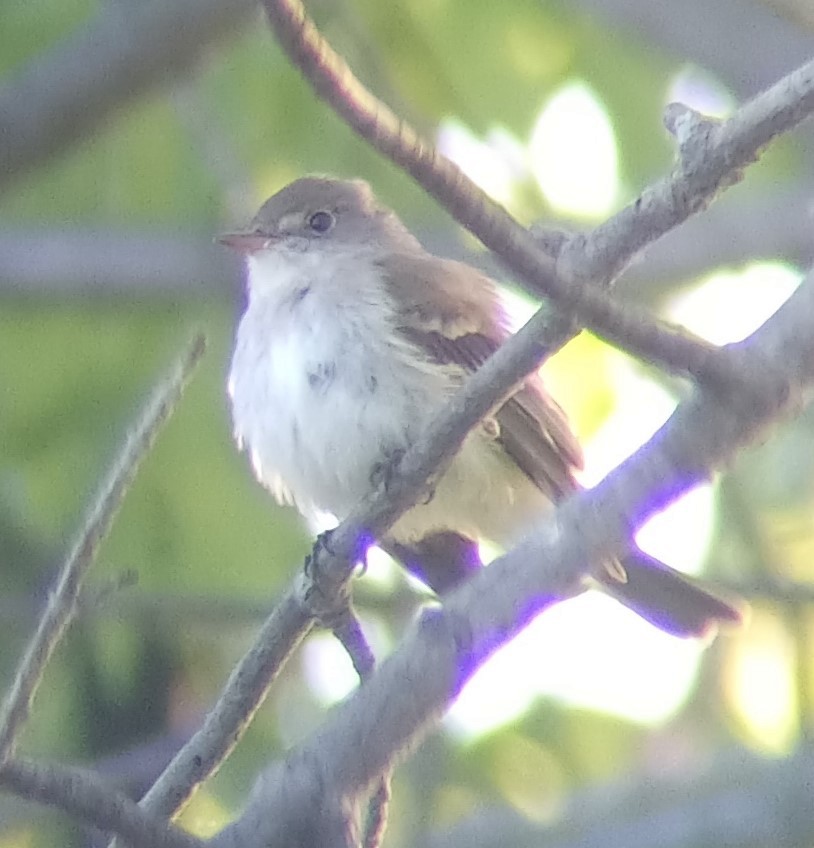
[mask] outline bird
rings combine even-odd
[[[305,517],[326,511],[342,521],[371,489],[376,475],[414,442],[429,420],[512,333],[498,283],[472,266],[427,252],[394,212],[379,202],[365,181],[311,176],[296,179],[265,202],[247,228],[221,235],[218,241],[240,253],[246,260],[247,302],[237,330],[227,387],[237,445],[248,453],[256,476],[281,504],[293,504]],[[532,531],[557,503],[579,491],[583,452],[562,408],[549,394],[539,373],[534,371],[498,409],[470,433],[425,502],[413,506],[397,520],[380,543],[442,598],[481,568],[478,544],[485,540],[507,548]],[[661,630],[683,637],[706,637],[720,625],[741,621],[740,606],[632,545],[629,553],[592,571],[592,582]]]

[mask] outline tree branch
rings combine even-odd
[[[428,614],[395,659],[339,711],[317,738],[291,754],[284,776],[292,785],[277,797],[303,797],[302,787],[307,783],[309,800],[330,793],[330,821],[310,811],[320,834],[338,835],[352,818],[347,805],[392,765],[408,744],[421,736],[432,719],[482,659],[520,628],[516,605],[526,603],[524,616],[536,612],[572,585],[587,562],[624,546],[630,526],[668,500],[754,435],[772,419],[800,397],[799,387],[810,384],[811,348],[798,348],[791,362],[771,349],[771,336],[760,336],[768,351],[737,348],[732,356],[720,356],[684,335],[634,321],[624,334],[615,304],[574,282],[583,276],[610,281],[638,248],[659,235],[642,228],[642,220],[669,230],[681,218],[665,219],[664,197],[642,198],[643,216],[623,218],[622,232],[608,230],[574,243],[558,263],[546,256],[505,214],[491,237],[509,251],[521,245],[515,262],[552,287],[559,304],[609,324],[608,336],[631,334],[634,351],[701,377],[751,387],[748,406],[736,410],[703,393],[680,411],[667,433],[640,463],[627,464],[608,480],[616,480],[622,494],[605,484],[562,508],[557,529],[506,556],[453,597],[444,611]],[[540,318],[480,375],[433,429],[441,447],[427,448],[428,436],[401,464],[393,493],[371,498],[335,536],[340,551],[317,557],[318,585],[332,588],[348,579],[348,565],[370,539],[413,503],[438,459],[450,456],[463,439],[462,420],[469,427],[501,402],[513,385],[538,362],[542,351],[538,333],[544,322]],[[313,585],[299,578],[265,625],[260,649],[247,657],[231,677],[224,696],[178,764],[156,786],[146,806],[171,812],[201,778],[210,773],[236,740],[285,659],[314,623]],[[692,151],[692,168],[663,184],[678,192],[678,215],[690,215],[755,155],[757,142],[793,125],[810,108],[811,72],[803,68],[792,82],[800,91],[782,90],[764,109],[750,112],[746,124],[710,129],[707,144]],[[259,782],[252,805],[227,838],[268,833],[268,791],[279,785],[276,778]],[[394,710],[381,692],[395,693],[393,670],[411,673],[423,686]],[[488,229],[492,222],[489,211],[476,203],[465,213]],[[735,157],[723,170],[708,172],[703,162],[714,157]],[[276,828],[288,827],[298,806],[280,809]],[[455,173],[440,187],[452,197],[462,189]],[[551,557],[548,574],[540,574],[539,557]],[[808,340],[814,335],[809,322],[798,326]],[[372,709],[365,718],[358,713],[366,698]],[[431,659],[427,668],[415,666],[416,657]],[[602,266],[597,273],[584,271],[592,263]],[[798,370],[778,379],[789,364]],[[801,105],[795,109],[789,100],[798,94]],[[656,493],[654,502],[647,502],[648,488]],[[810,296],[799,309],[813,307]],[[503,389],[488,384],[502,378]]]
[[[4,296],[80,296],[85,297],[119,295],[142,299],[149,297],[223,297],[237,291],[240,279],[238,263],[212,244],[211,238],[189,233],[168,234],[156,231],[133,232],[110,229],[72,228],[8,228],[0,230],[0,293]]]
[[[435,477],[441,474],[471,428],[501,404],[527,374],[551,351],[540,339],[550,337],[550,320],[541,312],[480,368],[442,411],[415,445],[407,452],[392,475],[386,492],[374,492],[331,534],[330,551],[319,545],[314,552],[315,585],[299,575],[265,625],[254,648],[235,670],[203,728],[181,752],[144,801],[148,810],[171,816],[216,767],[236,741],[290,652],[298,645],[320,615],[319,600],[339,597],[353,567],[372,540],[381,536],[397,518],[420,498]],[[691,342],[689,348],[697,358],[699,350],[709,354],[705,361],[727,376],[728,398],[735,387],[742,389],[745,406],[758,409],[781,404],[789,389],[773,361],[770,368],[761,368],[757,359],[745,371],[742,359],[727,349],[717,352]],[[584,242],[595,246],[594,259],[602,255],[608,262],[627,253],[635,241],[626,228],[645,227],[646,231],[665,226],[664,209],[655,199],[643,205],[647,215],[622,211],[623,227],[601,230]],[[750,121],[736,121],[726,131],[741,156],[748,147],[746,128],[757,125],[763,133],[778,100],[771,98],[749,111]],[[643,196],[653,198],[663,197],[666,184],[675,196],[696,204],[702,196],[687,188],[690,178],[663,181]],[[624,545],[635,519],[622,531],[607,539],[608,544]],[[787,94],[798,78],[808,81],[806,68],[776,89]],[[589,547],[582,551],[581,563],[591,561]],[[512,235],[518,227],[503,213]],[[720,179],[732,179],[732,172],[722,169]],[[654,339],[660,346],[664,340],[656,328]],[[663,505],[677,490],[662,494]],[[795,116],[800,110],[789,106],[786,110]],[[561,583],[559,592],[572,589]],[[658,491],[659,481],[651,481]],[[550,257],[542,257],[549,266]]]
[[[335,637],[343,646],[350,657],[359,678],[363,682],[371,676],[375,669],[375,656],[366,639],[360,622],[354,612],[350,597],[338,620],[333,623],[332,630]],[[389,772],[382,775],[369,803],[364,829],[364,839],[363,848],[378,848],[385,830],[391,792],[391,776]]]
[[[680,285],[723,266],[741,267],[755,260],[781,260],[807,268],[814,259],[814,245],[811,238],[812,218],[809,201],[814,193],[813,186],[800,185],[771,191],[761,190],[759,197],[741,192],[729,193],[706,214],[689,220],[685,226],[672,231],[650,248],[641,263],[634,262],[619,282],[617,290],[627,298],[643,299],[648,303],[654,303]]]
[[[90,772],[79,769],[37,764],[26,760],[10,760],[0,767],[0,786],[21,796],[63,810],[91,826],[119,834],[131,848],[201,848],[201,841],[155,818],[151,818],[133,801]]]
[[[54,588],[49,595],[48,603],[16,672],[15,677],[0,714],[0,764],[12,753],[17,736],[28,716],[33,699],[46,665],[76,612],[78,597],[83,581],[124,494],[132,481],[140,462],[151,447],[160,428],[175,408],[190,377],[205,348],[204,338],[199,334],[156,389],[115,461],[88,513],[80,533],[63,565]]]
[[[176,756],[141,802],[141,807],[151,814],[169,818],[184,806],[200,783],[215,772],[240,738],[288,658],[309,632],[316,620],[305,601],[305,575],[298,574],[293,584],[279,601],[261,629],[254,645],[233,670],[218,701],[206,718],[202,726]]]
[[[740,170],[757,159],[759,151],[780,133],[794,127],[814,110],[814,62],[802,67],[740,109],[728,122],[719,126],[709,125],[693,139],[692,149],[682,151],[682,161],[672,176],[662,180],[588,237],[571,240],[556,260],[538,247],[532,236],[499,206],[469,181],[457,166],[439,154],[409,126],[364,88],[343,60],[321,36],[298,0],[264,0],[264,6],[281,45],[315,90],[361,137],[413,176],[415,180],[537,292],[549,297],[567,316],[572,314],[602,337],[637,355],[672,370],[730,389],[740,381],[729,362],[683,330],[654,322],[648,315],[617,304],[599,287],[609,285],[641,249],[706,206],[720,190],[740,179]]]
[[[287,843],[320,848],[321,824],[313,819],[315,793],[322,791],[332,816],[341,804],[352,810],[353,800],[421,738],[482,661],[559,596],[568,592],[589,566],[624,551],[634,527],[733,457],[739,448],[760,436],[782,416],[797,411],[814,386],[814,273],[761,329],[731,350],[743,372],[761,374],[768,360],[772,371],[781,374],[777,387],[762,400],[738,407],[702,390],[683,403],[650,442],[593,489],[568,500],[538,532],[447,597],[441,610],[428,610],[396,651],[360,689],[334,711],[321,729],[288,756],[285,765],[276,767],[259,778],[246,812],[213,842],[219,848],[250,844],[271,844],[299,833],[304,841]],[[365,528],[356,524],[357,534],[364,535]]]

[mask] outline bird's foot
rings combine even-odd
[[[382,487],[386,490],[390,487],[396,469],[400,463],[405,453],[405,449],[401,448],[393,448],[384,451],[384,458],[380,461],[375,463],[370,474],[370,482],[374,488]]]

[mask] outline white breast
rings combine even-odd
[[[250,454],[257,477],[283,502],[294,501],[302,512],[323,509],[341,518],[370,490],[373,468],[412,439],[426,418],[444,401],[451,383],[441,369],[422,360],[413,347],[394,333],[394,309],[376,278],[376,266],[370,261],[354,262],[353,273],[342,260],[331,264],[331,271],[307,252],[287,257],[276,250],[255,254],[249,262],[250,301],[239,327],[229,381],[236,438]]]

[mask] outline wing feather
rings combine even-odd
[[[460,263],[416,253],[391,256],[382,265],[396,301],[401,306],[399,330],[438,364],[456,365],[468,372],[476,371],[511,334],[495,284],[487,277]],[[522,386],[494,415],[499,430],[498,439],[518,466],[545,493],[555,501],[576,489],[573,471],[582,466],[582,452],[563,411],[546,391],[537,373],[529,376]]]

